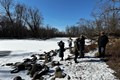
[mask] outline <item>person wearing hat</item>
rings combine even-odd
[[[99,56],[97,57],[103,57],[104,59],[105,55],[105,51],[106,45],[108,42],[109,41],[107,36],[106,36],[104,31],[102,31],[101,30],[100,35],[98,39],[98,48]]]

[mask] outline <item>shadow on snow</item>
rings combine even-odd
[[[11,51],[0,51],[0,57],[2,57],[10,55]]]

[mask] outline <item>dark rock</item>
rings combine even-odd
[[[68,75],[67,79],[70,80],[71,79],[69,75]]]
[[[24,63],[19,63],[15,64],[15,69],[10,72],[12,73],[16,73],[22,70],[25,70],[25,66]]]
[[[12,66],[14,64],[12,63],[7,63],[6,66]]]
[[[59,66],[61,64],[57,61],[52,61],[51,63],[52,67],[57,66]]]
[[[39,78],[43,77],[41,76],[46,74],[47,72],[48,74],[49,69],[50,68],[45,65],[43,69],[40,71],[38,71],[34,74],[33,79],[34,80],[38,79],[43,80]]]
[[[52,60],[49,52],[47,53],[48,52],[44,52],[45,54],[45,63],[47,63],[51,61]]]
[[[32,76],[36,73],[35,72],[42,70],[42,66],[39,64],[34,64],[33,63],[32,68],[29,73],[30,73],[30,77],[34,77]]]
[[[16,76],[13,80],[23,80],[20,76]]]

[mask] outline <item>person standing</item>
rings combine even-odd
[[[102,31],[101,30],[100,35],[98,39],[98,47],[99,57],[103,57],[104,59],[105,55],[105,51],[106,45],[108,42],[109,41],[107,36],[106,36],[104,31]]]
[[[65,42],[61,41],[58,43],[59,49],[59,56],[61,59],[62,60],[63,60],[65,48],[64,50],[64,43]]]
[[[74,59],[75,63],[78,63],[77,59],[79,54],[79,50],[78,39],[80,38],[77,38],[74,42],[74,52],[75,56]]]
[[[80,53],[79,56],[82,58],[84,58],[84,54],[85,44],[85,37],[82,35],[81,35],[79,40],[78,41]]]
[[[70,53],[72,53],[72,43],[73,39],[70,37],[68,41],[68,44]]]

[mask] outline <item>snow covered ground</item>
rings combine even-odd
[[[21,71],[18,73],[12,74],[9,72],[13,69],[11,67],[7,66],[3,66],[4,64],[14,62],[22,62],[24,58],[28,58],[33,54],[43,54],[44,51],[48,51],[57,49],[59,48],[57,44],[60,40],[63,40],[65,43],[65,47],[68,47],[68,43],[67,42],[68,38],[52,38],[54,39],[44,40],[0,40],[0,80],[13,80],[14,77],[19,75],[20,76],[24,79],[27,80],[31,80],[31,79],[28,74],[27,76],[27,71]],[[58,55],[54,57],[55,62],[56,61],[59,61],[62,65],[59,66],[62,68],[63,72],[70,76],[70,79],[73,80],[117,80],[115,76],[113,75],[114,71],[110,69],[106,63],[102,61],[98,58],[94,58],[94,54],[98,51],[96,50],[85,54],[85,58],[78,58],[78,62],[80,63],[74,63],[73,59],[65,61],[60,61],[60,57],[59,59]],[[64,54],[65,55],[64,59],[69,55],[72,55],[70,56],[75,57],[71,54],[69,54],[69,52],[67,49]],[[65,78],[59,79],[58,78],[55,80],[68,80],[66,75],[66,77]],[[49,76],[47,76],[46,79],[49,80],[52,78]],[[89,40],[86,40],[86,45],[90,44],[89,43]],[[49,69],[54,71],[55,68],[51,68]],[[55,74],[53,73],[52,73],[50,74]]]

